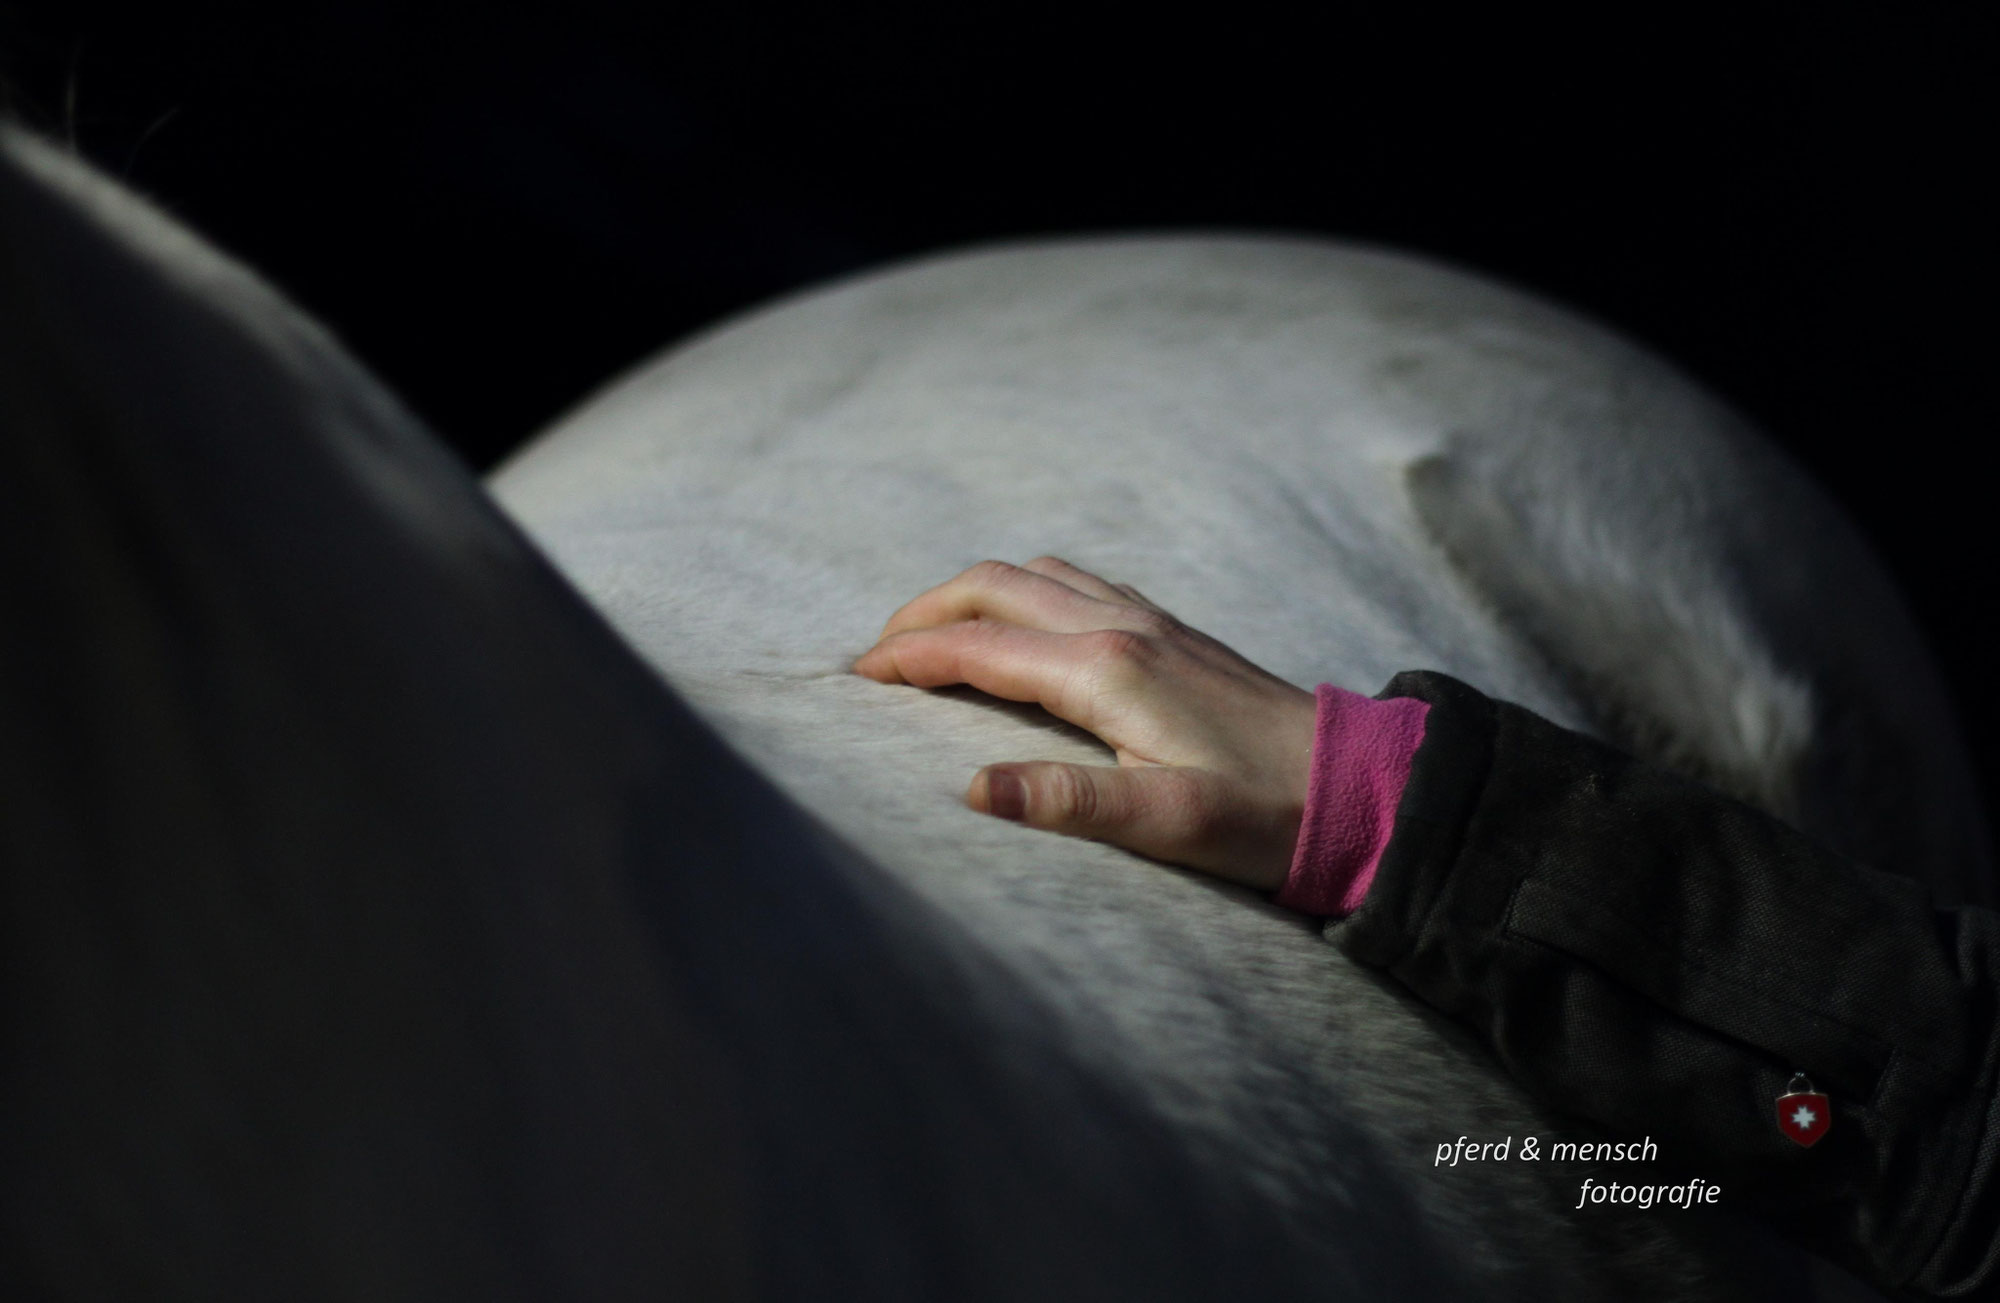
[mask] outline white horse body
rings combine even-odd
[[[1672,1287],[1657,1241],[1703,1235],[1654,1212],[1628,1218],[1615,1253],[1569,1218],[1579,1174],[1546,1164],[1434,1169],[1439,1141],[1576,1134],[1577,1124],[1540,1114],[1469,1045],[1328,947],[1312,926],[1259,898],[1101,846],[1054,839],[970,813],[961,795],[980,764],[1032,757],[1106,763],[1105,749],[1043,715],[971,695],[882,687],[844,672],[900,602],[977,560],[1054,553],[1138,588],[1288,680],[1374,690],[1400,668],[1440,668],[1563,722],[1682,765],[1848,846],[1888,849],[1950,891],[1978,864],[1980,830],[1938,691],[1885,582],[1834,512],[1731,414],[1659,363],[1597,329],[1506,289],[1399,257],[1308,240],[1127,237],[956,254],[815,292],[722,327],[626,377],[533,444],[491,481],[503,503],[681,694],[780,787],[1003,958],[1063,1020],[1092,1073],[1133,1081],[1176,1138],[1210,1168],[1246,1171],[1296,1237],[1348,1252],[1351,1210],[1393,1184],[1472,1260],[1578,1291]],[[1841,774],[1824,760],[1830,736],[1872,749]]]
[[[977,559],[1055,553],[1125,581],[1291,681],[1373,689],[1397,669],[1426,666],[1701,773],[1958,896],[1984,891],[1980,824],[1935,682],[1890,591],[1835,513],[1713,401],[1605,333],[1502,289],[1403,259],[1306,241],[1224,238],[1094,240],[985,251],[864,278],[767,309],[676,350],[578,411],[493,479],[503,504],[689,706],[685,712],[391,400],[281,298],[113,185],[15,134],[0,133],[0,411],[10,436],[0,520],[15,608],[47,626],[0,640],[7,908],[20,1046],[1,1081],[0,1190],[11,1268],[44,1295],[657,1296],[665,1290],[817,1297],[1767,1297],[1801,1269],[1717,1211],[1573,1209],[1580,1170],[1541,1162],[1434,1167],[1440,1142],[1590,1136],[1535,1107],[1454,1027],[1334,952],[1306,920],[1213,881],[971,814],[960,799],[974,768],[1001,759],[1104,757],[1094,742],[1030,709],[870,683],[845,672],[897,604]]]

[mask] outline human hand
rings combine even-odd
[[[1127,585],[1118,585],[1050,556],[1020,567],[988,560],[913,599],[891,617],[877,644],[853,663],[853,671],[879,681],[929,688],[963,683],[1004,699],[1039,703],[1052,714],[1097,736],[1115,750],[1119,767],[1028,761],[990,765],[974,776],[966,801],[976,810],[1052,831],[1099,840],[1269,892],[1284,885],[1305,807],[1315,728],[1315,696],[1258,668],[1216,640],[1187,627]]]

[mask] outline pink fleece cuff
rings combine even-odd
[[[1288,878],[1274,898],[1279,904],[1308,913],[1344,917],[1362,904],[1393,831],[1395,813],[1424,733],[1430,703],[1404,698],[1376,700],[1323,683],[1316,690],[1316,729],[1308,792],[1300,834]]]

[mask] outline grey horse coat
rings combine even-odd
[[[296,308],[117,186],[11,131],[0,148],[0,513],[11,626],[0,640],[11,1018],[0,1154],[9,1272],[38,1295],[778,1298],[1757,1297],[1806,1288],[1806,1266],[1727,1211],[1572,1210],[1583,1168],[1513,1162],[1434,1167],[1440,1142],[1594,1134],[1537,1108],[1450,1024],[1337,955],[1308,921],[1214,881],[975,816],[959,799],[974,768],[1001,758],[1103,759],[1097,744],[1029,709],[860,681],[844,670],[898,603],[981,557],[1054,553],[1126,581],[1288,679],[1373,689],[1397,669],[1428,665],[1740,792],[1831,842],[1966,897],[1986,892],[1981,824],[1933,675],[1879,570],[1831,507],[1735,418],[1656,360],[1520,293],[1392,255],[1311,241],[1217,236],[1056,242],[959,254],[813,292],[724,325],[609,388],[479,486]]]

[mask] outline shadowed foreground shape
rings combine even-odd
[[[1577,1170],[1429,1168],[1433,1146],[1464,1132],[1584,1135],[1535,1109],[1451,1028],[1334,954],[1305,922],[1242,892],[974,816],[956,802],[970,769],[993,759],[1092,754],[1030,713],[861,682],[841,670],[901,599],[978,557],[1057,551],[1131,581],[1282,675],[1373,689],[1392,670],[1425,663],[1733,786],[1846,847],[1887,847],[1948,894],[1977,894],[1980,828],[1935,687],[1887,588],[1834,513],[1725,414],[1650,359],[1514,294],[1399,259],[1297,241],[1087,241],[950,258],[796,299],[710,334],[578,412],[495,481],[535,542],[316,326],[251,277],[110,183],[13,131],[0,136],[0,577],[0,747],[8,1047],[0,1091],[1,1269],[21,1296],[916,1298],[1769,1297],[1803,1281],[1801,1261],[1720,1214],[1570,1216]]]

